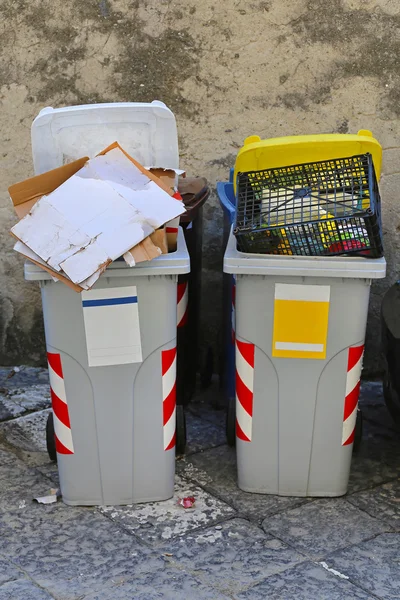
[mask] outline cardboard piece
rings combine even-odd
[[[157,249],[158,247],[163,255],[168,253],[168,242],[165,228],[156,231],[143,241],[123,256],[129,266],[133,266],[138,263],[151,260],[161,254]],[[173,194],[178,179],[178,175],[185,172],[179,170],[159,168],[157,167],[146,167],[146,171],[150,171],[158,180],[162,181]]]
[[[154,244],[151,240],[149,236],[134,248],[125,253],[123,257],[126,263],[131,267],[133,267],[140,262],[149,261],[156,257],[161,255],[161,249]]]
[[[88,157],[84,157],[73,162],[43,174],[36,176],[15,184],[8,188],[9,194],[13,203],[16,214],[21,219],[25,217],[40,198],[45,194],[49,194],[70,177],[80,170],[89,159]],[[76,292],[81,292],[84,288],[75,284],[62,274],[54,270],[48,266],[44,266],[43,261],[38,257],[34,259],[31,250],[28,256],[23,250],[23,246],[27,247],[21,242],[22,246],[15,245],[14,249],[35,264],[41,267],[53,277],[61,281]]]
[[[42,265],[40,259],[47,264],[46,270],[65,283],[70,279],[80,289],[88,289],[88,283],[93,284],[111,261],[128,251],[129,246],[135,238],[140,242],[166,221],[171,212],[182,214],[185,210],[174,200],[166,202],[166,196],[173,196],[173,191],[169,185],[144,168],[121,148],[118,143],[114,143],[89,162],[84,158],[11,187],[9,189],[17,214],[25,218],[12,228],[13,235],[27,245],[38,257],[36,263]],[[146,257],[160,255],[159,251],[150,239],[143,250]],[[41,230],[43,223],[47,223],[46,237]],[[132,163],[136,168],[128,167]]]
[[[177,187],[178,181],[178,176],[176,170],[152,167],[147,170],[159,179],[170,189],[174,192]]]
[[[106,154],[114,149],[120,149],[123,153],[143,174],[147,176],[153,181],[158,184],[161,188],[172,196],[173,196],[173,191],[169,189],[167,185],[164,183],[150,171],[144,167],[137,161],[130,156],[118,143],[119,142],[114,142],[104,150],[98,154],[98,156]]]
[[[178,175],[183,174],[184,171],[169,169],[157,168],[153,167],[149,169],[151,173],[157,177],[170,187],[174,194],[174,197],[182,201],[180,194],[176,191],[178,183]],[[180,217],[178,217],[165,224],[168,252],[175,252],[177,248],[177,240]]]
[[[18,240],[14,247],[14,249],[27,259],[36,265],[40,267],[51,275],[54,280],[60,280],[76,292],[80,292],[83,291],[83,288],[77,285],[72,282],[67,278],[50,268],[38,257],[26,246]]]
[[[16,214],[21,219],[27,215],[35,203],[44,195],[48,195],[82,168],[89,159],[88,157],[84,157],[48,172],[25,180],[10,186],[8,190],[13,203]]]
[[[163,254],[167,254],[168,250],[166,232],[164,228],[163,228],[156,231],[128,252],[124,254],[124,260],[131,268],[140,262],[149,261]]]
[[[166,230],[168,249],[169,252],[175,252],[177,248],[177,242],[179,222],[179,218],[178,218],[171,221],[166,224]]]
[[[162,254],[168,254],[168,249],[167,240],[166,229],[162,228],[157,230],[152,234],[151,233],[150,238],[154,245],[155,245],[159,248],[160,248]]]

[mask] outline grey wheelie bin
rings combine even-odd
[[[25,266],[25,279],[40,282],[42,298],[61,492],[64,502],[71,505],[113,505],[162,500],[172,497],[174,491],[176,407],[176,346],[177,324],[176,294],[178,276],[190,271],[190,262],[182,230],[179,229],[177,251],[130,268],[121,260],[113,262],[90,291],[79,294],[51,278],[45,271],[28,262]]]
[[[236,276],[236,441],[239,487],[245,491],[292,496],[338,496],[346,494],[357,421],[357,411],[371,281],[385,276],[386,268],[382,243],[381,203],[372,154],[361,154],[240,172],[237,176],[237,205],[234,225],[225,254],[224,272]]]
[[[236,276],[236,438],[238,485],[243,491],[291,496],[339,496],[346,493],[348,482],[356,422],[357,408],[371,280],[385,277],[386,264],[384,258],[372,259],[361,257],[323,257],[278,256],[244,253],[237,250],[235,237],[231,233],[224,260],[224,272]]]

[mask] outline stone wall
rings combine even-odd
[[[64,3],[59,0],[1,0],[0,9],[0,191],[1,230],[0,235],[0,364],[25,363],[35,365],[44,363],[44,353],[40,298],[37,286],[23,282],[22,263],[14,253],[8,231],[15,219],[7,192],[7,186],[32,174],[29,125],[42,107],[109,101],[140,101],[163,100],[176,114],[180,137],[181,163],[190,175],[204,174],[212,184],[226,177],[244,138],[252,133],[266,137],[317,132],[355,132],[361,128],[370,128],[385,148],[382,182],[385,244],[389,268],[388,279],[373,286],[366,363],[369,374],[379,373],[379,310],[382,294],[396,277],[400,222],[397,210],[397,192],[400,182],[399,156],[400,82],[400,14],[397,0],[225,0],[219,4],[209,0],[164,1],[160,0],[73,0]],[[218,355],[221,278],[221,215],[215,193],[205,211],[205,251],[202,336],[204,347],[211,343]]]

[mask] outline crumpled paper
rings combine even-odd
[[[37,502],[37,503],[46,504],[56,503],[57,501],[61,496],[60,490],[58,489],[52,489],[54,488],[50,489],[47,495],[35,498],[33,500]]]

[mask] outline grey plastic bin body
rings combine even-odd
[[[288,496],[338,496],[346,494],[351,461],[371,280],[385,277],[386,260],[349,257],[317,258],[244,254],[237,251],[235,238],[231,233],[224,259],[224,272],[236,275],[236,436],[238,484],[243,491]],[[323,322],[326,316],[326,339],[317,339],[321,334],[314,326],[315,321]],[[310,314],[310,335],[305,323]],[[315,300],[324,302],[309,304]]]
[[[93,288],[100,291],[100,296],[118,296],[118,288],[126,295],[127,286],[135,286],[141,339],[142,362],[89,367],[82,296],[60,282],[55,282],[42,270],[31,263],[25,264],[25,279],[40,281],[52,393],[53,407],[62,406],[58,415],[63,423],[57,423],[57,410],[54,410],[55,432],[59,432],[58,449],[58,463],[62,496],[65,503],[72,505],[113,505],[162,500],[172,497],[174,489],[175,451],[175,396],[177,309],[177,275],[189,272],[190,262],[183,235],[180,228],[176,252],[130,268],[122,261],[116,261],[110,266]],[[54,358],[61,363],[63,380],[51,370]],[[67,403],[60,403],[58,396],[64,396]]]

